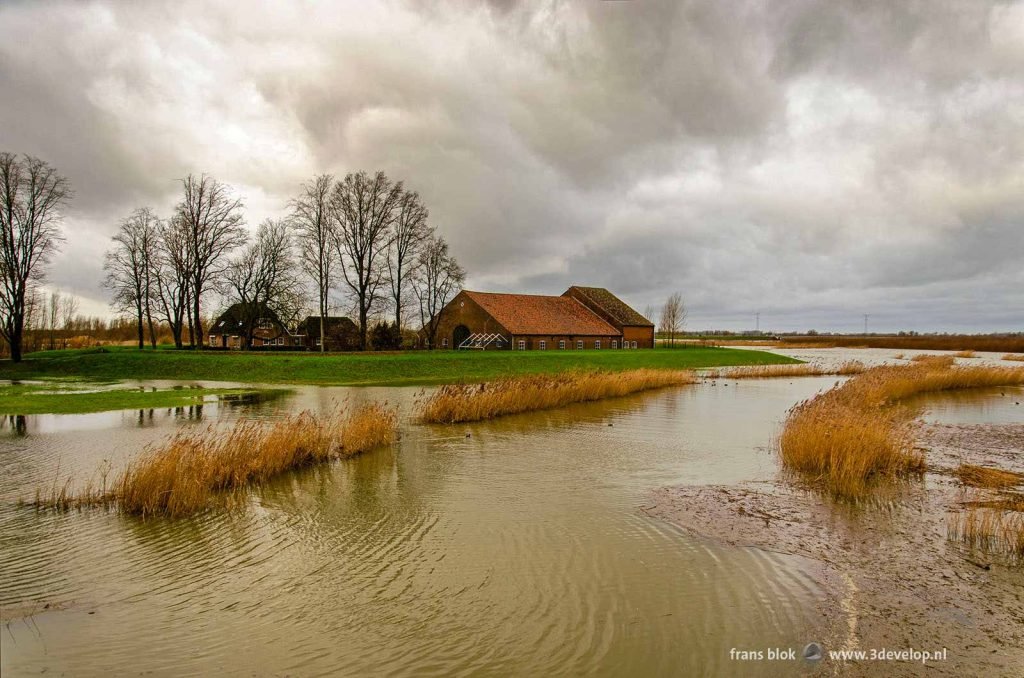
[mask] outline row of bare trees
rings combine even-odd
[[[365,349],[368,342],[368,320],[374,312],[389,303],[393,311],[396,331],[400,332],[415,297],[423,326],[428,328],[428,338],[432,346],[436,327],[430,327],[430,320],[437,316],[439,298],[446,303],[463,284],[465,273],[451,254],[445,241],[428,222],[429,213],[417,192],[406,190],[401,181],[394,182],[381,172],[371,175],[361,171],[337,180],[331,175],[320,175],[303,185],[301,193],[292,203],[291,223],[297,239],[301,265],[316,292],[320,318],[327,317],[331,291],[340,286],[350,299],[360,332],[360,346]],[[326,345],[323,322],[321,322],[321,351]]]
[[[189,175],[182,182],[182,197],[170,218],[162,221],[149,207],[138,208],[121,222],[105,261],[106,285],[112,291],[114,308],[136,317],[138,346],[142,349],[147,334],[154,348],[157,341],[156,323],[162,321],[169,326],[175,345],[182,348],[187,330],[189,343],[195,348],[203,345],[202,300],[212,292],[221,292],[221,277],[230,264],[228,255],[247,240],[242,204],[225,185],[208,176]]]
[[[43,160],[0,151],[0,286],[0,335],[7,342],[13,362],[21,361],[23,351],[23,340],[29,301],[35,286],[41,281],[46,265],[63,240],[61,232],[62,210],[73,195],[66,179]]]
[[[436,329],[436,314],[461,286],[466,275],[428,221],[429,213],[418,195],[379,172],[373,175],[359,172],[338,180],[327,174],[314,177],[290,203],[287,218],[262,222],[251,240],[244,229],[243,206],[227,187],[209,176],[189,176],[182,181],[183,195],[171,217],[163,222],[148,208],[138,209],[122,221],[106,260],[107,282],[117,308],[136,317],[138,346],[143,348],[147,332],[151,343],[156,344],[155,322],[166,322],[177,346],[182,347],[186,328],[191,346],[203,346],[201,307],[204,297],[215,291],[241,308],[245,347],[251,347],[257,318],[268,309],[286,324],[294,324],[306,305],[307,291],[313,290],[320,319],[320,350],[327,349],[325,318],[329,316],[334,290],[341,290],[358,319],[361,349],[368,346],[368,325],[371,317],[391,303],[398,332],[415,298],[431,340]]]
[[[369,319],[391,305],[396,332],[416,306],[431,346],[435,345],[437,314],[462,286],[466,274],[428,220],[429,214],[419,195],[381,173],[358,172],[338,180],[327,174],[312,178],[290,204],[286,219],[264,221],[251,239],[245,226],[243,205],[228,186],[206,175],[183,178],[181,199],[166,220],[147,207],[137,209],[121,221],[104,264],[115,309],[135,319],[137,345],[156,344],[165,324],[176,346],[204,346],[203,305],[214,292],[258,314],[268,307],[285,321],[295,319],[304,306],[306,289],[314,289],[319,317],[329,317],[333,292],[341,290],[358,319],[361,347],[366,349]],[[34,300],[46,266],[62,242],[62,212],[73,195],[67,180],[44,160],[0,152],[0,332],[16,362],[21,360],[29,301]],[[321,321],[321,348],[326,348],[325,326]]]

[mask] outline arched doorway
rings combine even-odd
[[[459,325],[454,329],[453,336],[453,348],[458,348],[471,334],[469,328],[464,325]]]

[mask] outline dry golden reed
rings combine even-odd
[[[1013,361],[1024,362],[1024,354],[1007,354],[1002,356],[1002,360],[1009,361]]]
[[[798,364],[764,365],[723,368],[708,370],[703,373],[704,378],[722,379],[771,378],[834,375],[841,375],[845,376],[863,373],[866,368],[860,361],[849,360],[834,368],[827,368],[819,365],[808,363]]]
[[[962,484],[974,487],[992,489],[1005,489],[1024,483],[1024,474],[1006,470],[969,464],[963,464],[954,469],[953,473]]]
[[[955,366],[953,356],[931,356],[909,365],[876,367],[828,391],[801,403],[790,410],[778,442],[784,465],[804,475],[839,497],[854,498],[864,495],[877,478],[895,478],[923,472],[925,467],[923,454],[915,448],[915,419],[918,409],[901,402],[919,393],[988,386],[1024,384],[1024,368],[1003,368],[984,366]]]
[[[368,404],[349,412],[343,410],[324,417],[305,412],[288,417],[270,425],[250,420],[240,420],[228,431],[182,432],[130,463],[111,489],[100,492],[89,489],[74,495],[68,492],[67,484],[46,499],[37,492],[37,507],[64,509],[86,505],[114,504],[128,514],[178,517],[192,514],[207,508],[218,493],[240,490],[267,480],[287,470],[333,459],[349,457],[395,441],[397,416],[395,410],[380,404]]]
[[[952,514],[947,517],[947,537],[951,540],[961,542],[970,548],[989,553],[1001,553],[1018,562],[1024,560],[1024,514],[1020,510],[1009,511],[998,508],[972,507],[965,511]]]
[[[965,358],[967,359],[972,358],[976,358],[977,356],[976,352],[972,350],[963,350],[955,353],[954,356],[960,358]]]
[[[616,372],[568,372],[552,375],[528,375],[508,378],[482,384],[453,384],[440,387],[420,404],[418,419],[424,423],[455,423],[483,420],[505,415],[558,407],[573,403],[591,401],[659,388],[694,383],[695,379],[693,372],[650,369],[638,369]]]

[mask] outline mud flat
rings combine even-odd
[[[962,508],[965,492],[951,472],[958,464],[969,463],[1024,472],[1024,424],[960,424],[931,423],[922,427],[918,442],[927,452],[929,470],[922,482],[911,482],[866,505],[837,504],[780,473],[777,479],[739,484],[668,487],[654,491],[642,512],[667,521],[691,533],[725,543],[811,558],[822,563],[824,584],[829,593],[820,605],[831,622],[818,639],[827,650],[874,648],[932,650],[948,648],[947,661],[927,663],[823,660],[820,671],[837,675],[1019,676],[1024,662],[1024,566],[963,548],[947,539],[947,515]]]

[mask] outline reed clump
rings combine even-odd
[[[79,508],[85,505],[113,504],[126,513],[144,516],[157,515],[176,517],[191,515],[208,507],[215,496],[240,490],[265,481],[288,470],[330,460],[350,457],[395,441],[397,413],[383,404],[368,404],[349,412],[343,410],[323,417],[305,411],[269,425],[252,420],[239,420],[231,429],[224,431],[183,432],[131,462],[109,490],[96,492],[88,488],[79,494],[70,494],[67,484],[49,497],[36,497],[36,507],[58,509]]]
[[[960,542],[972,549],[992,554],[1003,554],[1016,562],[1024,561],[1024,513],[1000,508],[972,507],[965,511],[952,514],[947,518],[947,537],[951,540]]]
[[[1006,470],[969,464],[963,464],[954,469],[953,473],[959,480],[964,485],[980,488],[994,489],[998,490],[1013,487],[1024,483],[1024,474]]]
[[[1002,360],[1009,361],[1013,361],[1024,362],[1024,354],[1007,354],[1002,356]]]
[[[923,454],[914,448],[917,408],[902,401],[920,393],[988,386],[1024,384],[1024,368],[1003,368],[984,366],[955,366],[953,356],[932,356],[909,365],[876,367],[792,408],[788,415],[778,442],[784,466],[804,475],[837,497],[855,498],[865,495],[876,480],[923,473],[925,466]]]
[[[836,375],[848,376],[862,373],[867,368],[859,361],[851,360],[845,362],[834,368],[829,368],[809,363],[797,364],[763,365],[722,368],[709,370],[703,373],[705,378],[722,379],[771,378]]]
[[[976,351],[971,350],[963,350],[955,353],[954,356],[958,358],[964,358],[968,359],[977,357]]]
[[[569,404],[622,396],[646,390],[694,383],[696,379],[692,371],[639,369],[615,372],[567,372],[551,375],[527,375],[478,384],[451,384],[440,387],[420,404],[418,419],[424,423],[455,423],[484,420],[505,415],[564,406]]]

